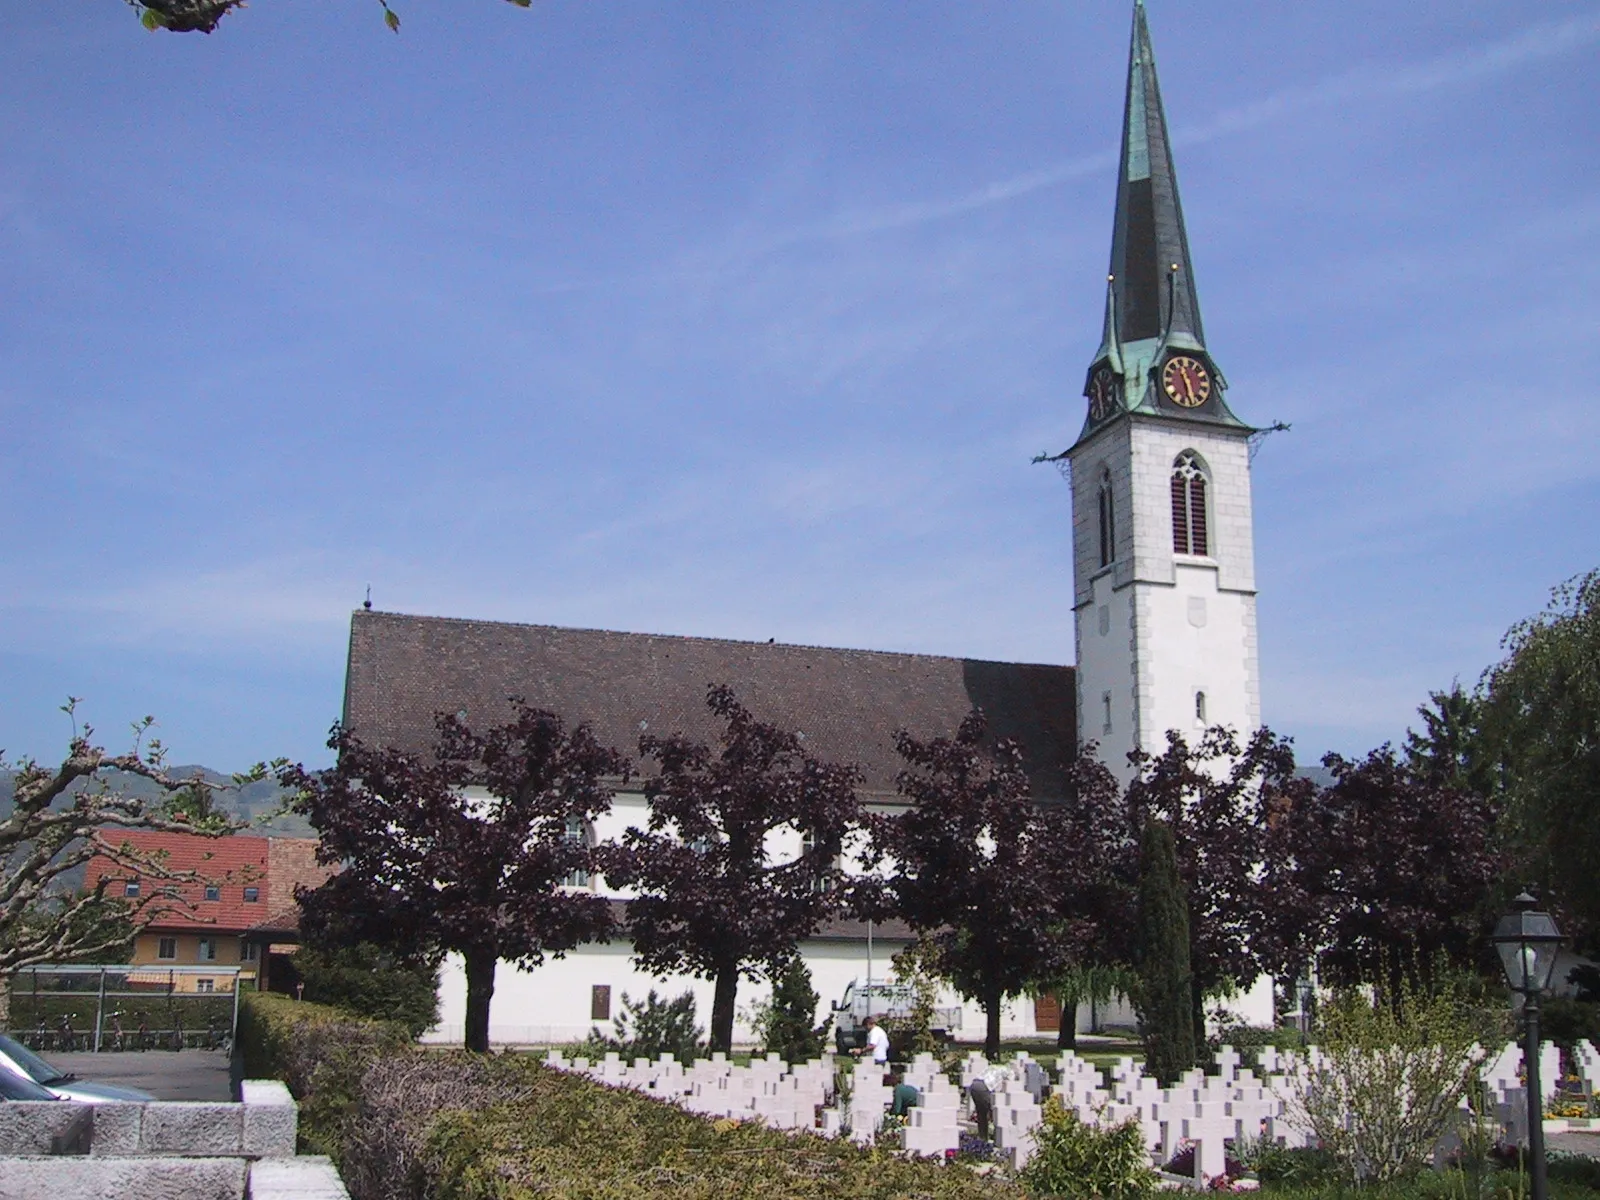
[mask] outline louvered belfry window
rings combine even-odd
[[[1203,556],[1209,553],[1207,518],[1207,482],[1199,457],[1187,450],[1175,459],[1171,481],[1171,489],[1174,551],[1179,554]]]

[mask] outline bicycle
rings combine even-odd
[[[57,1037],[57,1049],[62,1052],[74,1052],[77,1048],[78,1039],[72,1024],[72,1019],[76,1014],[65,1014],[59,1019]]]

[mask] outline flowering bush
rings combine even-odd
[[[1158,1179],[1151,1167],[1140,1124],[1135,1119],[1107,1129],[1086,1124],[1054,1095],[1046,1103],[1042,1122],[1034,1131],[1036,1151],[1018,1176],[1029,1194],[1036,1197],[1098,1198],[1102,1200],[1135,1200],[1153,1195]]]

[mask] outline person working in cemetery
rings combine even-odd
[[[889,1059],[890,1047],[888,1036],[874,1017],[868,1016],[863,1023],[866,1034],[866,1046],[857,1054],[870,1054],[872,1061],[876,1064],[886,1065]]]
[[[974,1078],[968,1087],[968,1094],[972,1104],[977,1127],[977,1136],[984,1141],[992,1140],[995,1110],[994,1093],[1004,1072],[998,1065],[990,1065],[984,1073]]]
[[[919,1105],[921,1097],[920,1090],[905,1081],[903,1069],[894,1069],[886,1079],[892,1088],[892,1100],[890,1110],[890,1116],[907,1117],[910,1109]]]

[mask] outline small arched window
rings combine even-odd
[[[1207,719],[1206,693],[1202,690],[1197,690],[1195,694],[1195,716],[1198,723],[1204,724]]]
[[[1103,568],[1111,564],[1115,558],[1115,516],[1111,477],[1109,470],[1103,467],[1100,474],[1097,499],[1098,505],[1099,566]]]
[[[1207,518],[1207,479],[1199,456],[1186,450],[1175,459],[1171,480],[1171,490],[1174,552],[1180,554],[1201,556],[1209,554]]]

